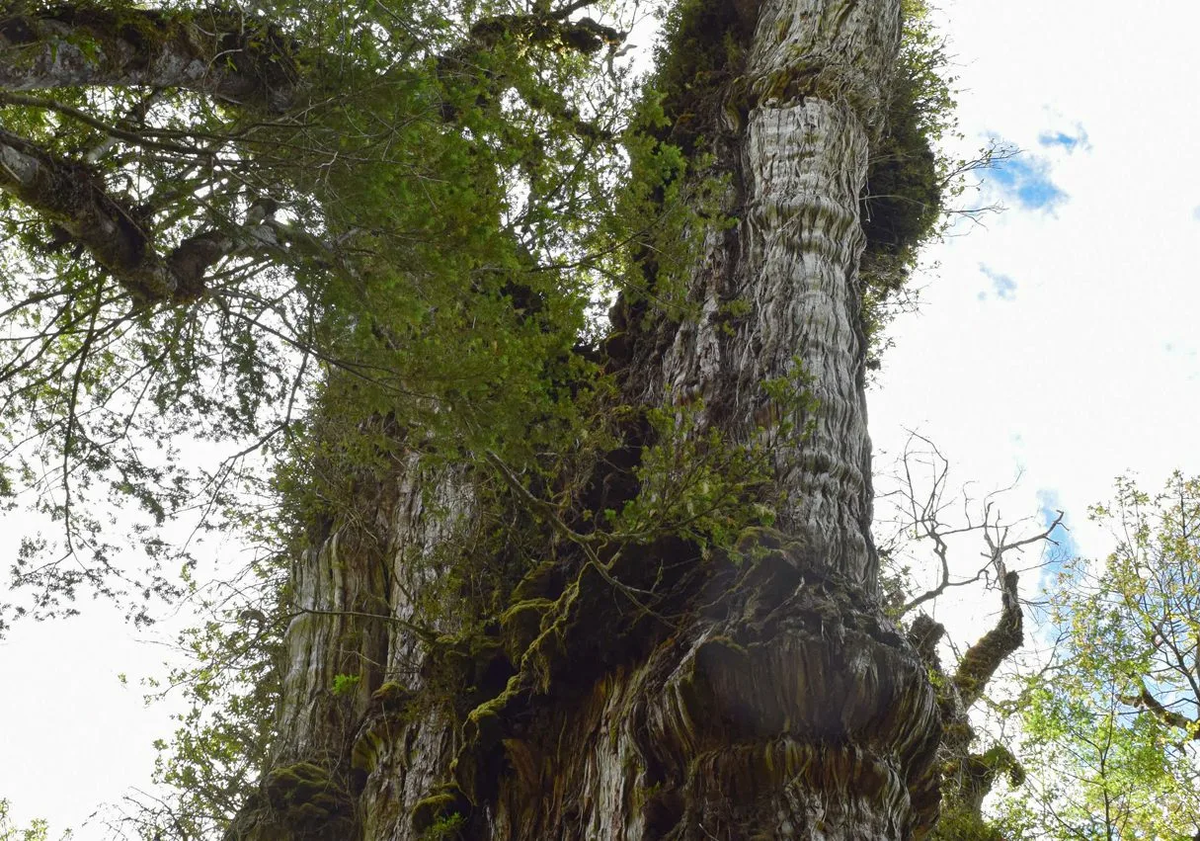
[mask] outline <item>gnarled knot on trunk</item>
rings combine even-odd
[[[508,814],[506,804],[545,803],[545,814],[513,816],[527,832],[555,833],[567,815],[597,808],[592,802],[566,806],[582,785],[579,741],[589,742],[588,750],[623,757],[622,820],[630,837],[691,837],[685,828],[703,825],[719,837],[744,837],[745,826],[785,835],[820,813],[868,809],[865,792],[873,792],[871,803],[887,802],[889,818],[863,815],[867,822],[898,820],[910,829],[931,825],[937,813],[938,775],[933,760],[940,736],[936,701],[920,659],[870,597],[812,555],[805,545],[771,529],[747,529],[733,551],[709,559],[706,576],[679,585],[672,602],[672,625],[658,622],[621,597],[604,577],[585,568],[554,603],[541,594],[522,603],[509,626],[523,640],[538,629],[502,693],[469,713],[449,777],[410,814],[422,823],[451,814]],[[653,567],[652,557],[641,556],[637,563]],[[561,794],[545,792],[550,779]]]

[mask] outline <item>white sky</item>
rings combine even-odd
[[[1192,444],[1200,402],[1200,286],[1190,245],[1200,233],[1200,174],[1192,165],[1200,123],[1189,88],[1200,76],[1200,55],[1187,36],[1200,22],[1200,9],[1187,2],[1152,2],[1136,8],[1114,2],[957,0],[944,6],[960,79],[959,116],[967,145],[995,136],[1020,146],[1025,168],[1042,172],[1065,196],[1048,209],[1031,209],[986,174],[982,203],[999,199],[1009,210],[928,252],[941,265],[925,279],[921,311],[894,323],[896,346],[886,355],[878,387],[868,395],[878,471],[903,444],[906,426],[931,437],[951,460],[955,476],[983,490],[1008,485],[1021,470],[1020,491],[1007,502],[1011,519],[1038,511],[1038,493],[1055,496],[1084,554],[1107,554],[1106,541],[1086,522],[1086,506],[1107,499],[1115,475],[1134,470],[1150,492],[1158,489],[1173,468],[1200,473],[1200,452]],[[1059,133],[1087,139],[1072,150],[1039,142],[1040,136]],[[993,278],[1002,276],[1010,282],[1001,296]]]
[[[960,79],[959,116],[968,147],[977,148],[993,135],[1027,150],[1012,174],[1040,173],[1065,195],[1050,210],[1023,208],[1018,197],[990,187],[982,201],[999,199],[1011,209],[930,252],[941,268],[917,281],[924,286],[922,311],[894,323],[895,342],[869,399],[878,470],[886,467],[912,428],[932,438],[952,462],[955,477],[982,492],[1010,484],[1020,470],[1021,486],[1003,503],[1009,519],[1035,514],[1049,495],[1066,511],[1075,542],[1086,555],[1106,554],[1106,540],[1086,523],[1086,506],[1108,497],[1114,475],[1136,470],[1146,490],[1156,490],[1173,468],[1200,473],[1200,450],[1192,443],[1200,408],[1200,290],[1192,245],[1200,234],[1200,124],[1194,87],[1200,79],[1200,8],[1188,0],[1149,0],[1140,4],[1078,0],[945,0],[943,6]],[[12,800],[17,820],[44,815],[58,828],[78,824],[103,801],[116,801],[131,786],[147,783],[153,760],[152,739],[170,734],[165,710],[144,710],[138,687],[122,688],[115,675],[153,673],[164,652],[136,638],[116,615],[88,604],[85,618],[57,624],[20,623],[0,645],[0,796]],[[1038,143],[1041,134],[1087,137],[1073,149]],[[77,840],[104,837],[98,826],[76,832]]]

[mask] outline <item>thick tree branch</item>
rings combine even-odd
[[[0,16],[0,90],[19,91],[88,86],[138,86],[187,89],[239,104],[281,113],[295,105],[300,91],[294,45],[274,26],[238,12],[215,9],[192,13],[133,9],[112,10],[91,6],[64,5],[46,10]]]
[[[1183,729],[1191,739],[1200,741],[1200,721],[1194,721],[1186,716],[1163,705],[1148,689],[1143,682],[1140,686],[1140,693],[1136,696],[1127,696],[1119,699],[1124,703],[1146,710],[1168,725]]]
[[[297,64],[297,44],[276,25],[233,9],[212,8],[199,12],[127,9],[115,10],[83,5],[64,4],[48,10],[0,16],[0,90],[24,91],[93,86],[180,88],[279,114],[297,105],[304,87]],[[441,58],[442,67],[455,68],[474,53],[494,47],[497,42],[509,38],[547,49],[565,49],[590,54],[621,43],[625,34],[588,18],[568,20],[569,15],[586,4],[573,3],[550,13],[493,16],[475,23],[462,49]]]
[[[211,159],[211,152],[197,146],[157,140],[143,133],[128,130],[107,123],[82,110],[55,100],[0,91],[0,105],[13,105],[50,110],[66,115],[106,135],[105,141],[100,147],[89,152],[87,158],[89,162],[94,162],[118,139],[144,148]]]
[[[206,230],[185,239],[164,255],[156,250],[149,231],[130,201],[110,195],[91,167],[55,155],[22,138],[0,129],[0,190],[8,192],[49,221],[85,250],[139,301],[183,303],[202,297],[206,289],[205,275],[219,260],[261,245],[276,245],[276,231],[268,213],[248,214],[247,226]]]
[[[1023,620],[1018,591],[1018,572],[1006,572],[1002,579],[1002,612],[997,624],[964,653],[953,678],[965,708],[969,708],[979,699],[992,676],[1002,663],[1023,645]]]

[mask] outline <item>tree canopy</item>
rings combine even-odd
[[[510,14],[506,6],[470,3],[454,7],[372,3],[231,10],[33,3],[9,11],[0,23],[7,54],[0,71],[4,287],[1,431],[7,442],[2,488],[10,499],[30,497],[59,524],[60,538],[25,543],[17,582],[35,587],[39,613],[66,605],[79,585],[171,594],[175,586],[153,563],[148,576],[131,569],[95,503],[141,508],[140,542],[157,554],[153,530],[186,506],[220,504],[241,454],[296,448],[311,424],[319,386],[344,430],[384,415],[399,428],[417,421],[447,449],[497,450],[519,465],[578,420],[565,391],[588,363],[573,347],[588,340],[588,307],[620,274],[622,233],[611,203],[621,162],[615,143],[629,127],[626,73],[606,67],[621,37],[569,7]],[[195,471],[172,449],[183,437],[234,442],[220,468]]]

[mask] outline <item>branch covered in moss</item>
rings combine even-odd
[[[296,61],[296,47],[277,27],[236,10],[213,8],[199,12],[176,12],[130,8],[118,10],[85,4],[66,4],[41,10],[0,16],[0,89],[22,91],[88,86],[137,86],[186,89],[271,112],[283,112],[294,105],[300,92]]]

